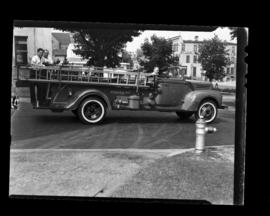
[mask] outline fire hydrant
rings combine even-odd
[[[197,120],[196,125],[196,141],[195,152],[198,153],[202,153],[204,151],[205,143],[205,134],[208,133],[213,133],[217,131],[218,130],[214,127],[208,126],[210,127],[206,127],[206,123],[204,119],[202,118],[201,118]]]

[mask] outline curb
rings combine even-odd
[[[157,153],[170,154],[189,151],[192,149],[11,149],[10,152],[13,153],[26,153],[45,152],[108,152],[127,153]]]
[[[169,157],[187,152],[193,151],[196,149],[194,148],[189,148],[187,149],[10,149],[10,153],[29,153],[48,152],[74,152],[72,153],[87,152],[98,153],[98,152],[102,153],[107,152],[128,153],[153,153],[153,154],[157,153],[162,154],[166,154],[167,156],[165,157]],[[234,147],[234,145],[224,145],[222,146],[205,146],[205,149],[210,148],[219,148]]]
[[[170,157],[181,154],[192,151],[196,150],[194,149],[196,148],[191,148],[189,149],[184,149],[173,152],[167,155],[167,157]]]

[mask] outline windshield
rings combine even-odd
[[[183,80],[184,79],[184,75],[186,70],[186,68],[177,66],[173,67],[169,67],[168,70],[165,71],[161,74],[167,77],[168,78],[179,79]]]

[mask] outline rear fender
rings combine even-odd
[[[206,99],[210,99],[215,101],[217,104],[218,108],[221,107],[222,101],[222,96],[220,92],[219,91],[211,90],[196,90],[191,92],[190,92],[186,95],[184,99],[184,103],[182,105],[182,110],[191,111],[197,111],[201,102]]]
[[[73,110],[77,109],[82,101],[86,98],[90,96],[95,96],[100,98],[104,100],[105,104],[106,104],[108,109],[111,110],[111,105],[109,100],[107,96],[101,91],[94,89],[90,90],[85,90],[76,92],[66,105],[65,108],[67,110]]]

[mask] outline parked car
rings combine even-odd
[[[204,118],[207,123],[213,122],[216,118],[218,114],[218,109],[223,109],[221,93],[213,89],[212,84],[209,82],[186,80],[183,73],[175,67],[168,69],[167,74],[163,72],[162,75],[150,75],[146,73],[136,72],[125,72],[125,76],[115,76],[118,71],[105,71],[110,75],[103,76],[104,71],[92,69],[86,67],[78,68],[54,66],[55,67],[30,67],[18,68],[18,75],[17,86],[30,86],[31,102],[34,109],[49,109],[54,112],[61,112],[67,110],[72,111],[84,124],[94,124],[102,122],[110,110],[136,110],[170,112],[175,112],[179,118],[184,119],[188,118],[194,115],[195,119]],[[27,71],[31,74],[27,78],[20,73]],[[85,76],[80,75],[85,71]]]

